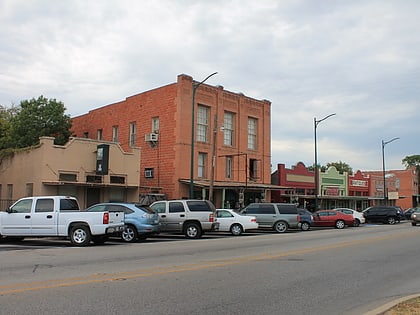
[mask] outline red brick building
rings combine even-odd
[[[370,179],[369,175],[365,175],[359,170],[354,174],[348,176],[348,196],[353,197],[354,201],[353,205],[355,210],[359,210],[360,211],[368,207],[369,205],[367,198],[369,197]]]
[[[271,103],[266,100],[256,100],[241,94],[226,91],[223,87],[196,83],[190,76],[181,74],[174,83],[128,97],[122,101],[89,111],[88,113],[74,118],[72,130],[75,136],[117,142],[126,150],[135,147],[141,147],[140,168],[140,193],[164,193],[169,199],[190,197],[191,186],[195,198],[212,199],[217,207],[243,205],[250,201],[270,199],[270,188],[271,138],[270,127]],[[192,130],[194,130],[194,156],[191,162]],[[195,87],[194,100],[194,119],[192,119],[193,86]],[[191,180],[191,169],[194,175]]]

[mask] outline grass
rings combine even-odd
[[[383,313],[383,315],[420,315],[420,297],[417,297],[400,303],[395,306],[389,310]]]

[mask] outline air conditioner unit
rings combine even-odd
[[[151,134],[145,134],[145,141],[148,142],[157,142],[158,140],[158,134],[154,133],[149,133]]]

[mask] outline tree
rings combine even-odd
[[[337,170],[338,171],[341,173],[347,172],[350,176],[351,175],[353,174],[353,170],[347,163],[340,161],[338,162],[331,162],[327,163],[326,167],[329,168],[330,166],[334,166]]]
[[[418,171],[420,168],[420,155],[413,155],[409,156],[406,156],[402,161],[403,164],[406,168],[407,169],[414,166]]]
[[[9,143],[9,147],[17,148],[21,148],[35,145],[39,143],[39,137],[44,136],[51,136],[55,138],[54,144],[64,145],[71,135],[71,117],[65,114],[65,108],[63,103],[53,99],[48,99],[41,95],[38,99],[25,100],[20,103],[20,108],[10,117]]]

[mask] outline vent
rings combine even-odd
[[[156,133],[149,133],[151,134],[146,134],[145,137],[145,141],[148,142],[157,142],[158,140],[158,134]]]

